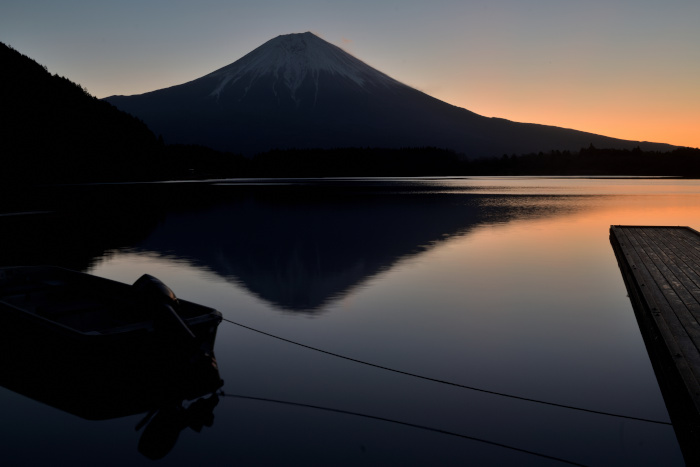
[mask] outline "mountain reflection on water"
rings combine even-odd
[[[186,262],[241,285],[273,306],[289,311],[315,312],[358,287],[369,279],[405,259],[423,252],[448,239],[486,223],[503,223],[516,218],[549,216],[575,207],[550,196],[521,196],[516,204],[504,195],[483,196],[446,190],[437,194],[418,185],[389,183],[345,186],[292,184],[286,185],[168,184],[73,187],[61,192],[54,202],[60,203],[58,212],[21,218],[0,219],[11,242],[24,247],[1,252],[0,261],[4,264],[56,264],[83,270],[105,255],[121,250],[153,254]]]

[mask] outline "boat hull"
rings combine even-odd
[[[139,413],[180,401],[194,399],[216,391],[222,384],[213,350],[221,314],[216,310],[182,300],[178,301],[178,313],[194,337],[183,339],[181,334],[163,331],[133,293],[129,285],[76,272],[52,267],[0,268],[0,384],[9,389],[86,419],[104,419]]]

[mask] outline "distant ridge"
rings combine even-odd
[[[484,117],[441,101],[397,81],[311,33],[279,35],[233,63],[188,83],[135,96],[111,96],[105,100],[141,119],[157,134],[162,135],[167,143],[200,144],[220,150],[251,154],[276,149],[299,148],[376,147],[434,147],[450,149],[471,157],[495,156],[555,150],[575,151],[588,146],[623,149],[639,148],[651,151],[670,151],[673,145],[624,140],[550,126],[512,122],[504,119]]]

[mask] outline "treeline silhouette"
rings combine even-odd
[[[644,151],[637,147],[631,150],[621,149],[599,149],[592,145],[577,152],[559,151],[542,152],[522,155],[504,155],[499,158],[466,161],[463,165],[464,175],[562,175],[566,176],[579,175],[592,175],[675,176],[695,178],[700,177],[700,148],[680,148],[667,152]]]
[[[505,155],[499,158],[471,159],[450,150],[430,147],[394,149],[380,148],[298,149],[269,151],[247,158],[239,155],[222,153],[195,146],[169,146],[168,154],[169,162],[160,174],[176,178],[276,177],[348,177],[371,176],[421,176],[536,175],[551,176],[555,175],[662,176],[700,177],[700,149],[679,148],[669,152],[650,152],[640,150],[597,149],[592,145],[577,152],[555,151],[521,155]]]
[[[458,172],[462,163],[459,156],[453,151],[427,147],[425,148],[404,148],[400,149],[378,148],[305,149],[275,150],[255,155],[250,162],[251,172],[257,176],[285,177],[354,176],[409,176],[432,175],[450,175]]]
[[[449,150],[432,147],[392,149],[383,148],[294,149],[269,151],[249,158],[238,154],[220,152],[197,145],[166,145],[160,137],[156,137],[142,121],[90,95],[87,90],[65,78],[49,73],[46,68],[8,46],[0,42],[0,130],[0,184],[9,185],[85,182],[133,181],[246,177],[414,176],[487,175],[665,175],[700,177],[700,149],[681,148],[666,153],[631,150],[597,149],[592,145],[577,152],[559,151],[521,155],[504,155],[500,158],[476,159]]]

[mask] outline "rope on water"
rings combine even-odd
[[[564,463],[571,465],[580,466],[585,465],[579,463],[537,452],[500,443],[445,430],[407,422],[371,415],[338,409],[307,404],[257,397],[234,394],[227,394],[221,389],[218,394],[223,397],[227,397],[280,404],[313,409],[342,414],[356,416],[410,427],[466,439],[523,453]]]
[[[632,420],[649,423],[665,425],[673,425],[669,422],[644,418],[589,409],[551,402],[520,396],[489,390],[425,376],[391,368],[365,361],[338,354],[297,342],[278,336],[253,328],[231,320],[224,318],[223,321],[260,334],[282,341],[331,356],[387,371],[429,381],[493,395],[535,403],[589,413]]]

